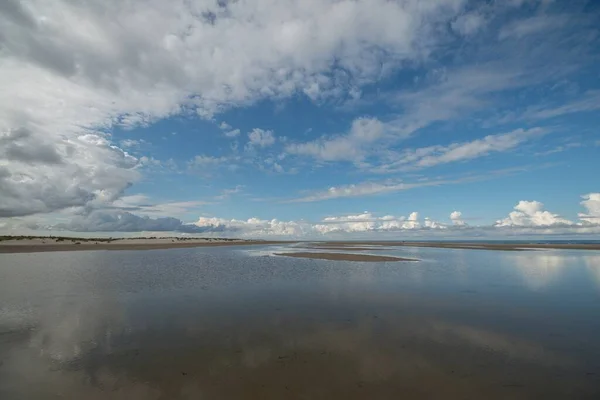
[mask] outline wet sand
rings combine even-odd
[[[112,240],[104,239],[69,238],[61,240],[45,238],[33,238],[35,239],[4,240],[0,242],[0,253],[29,253],[63,251],[120,250],[144,250],[201,247],[228,246],[255,245],[285,244],[291,242],[279,241],[244,240],[236,239],[227,240],[219,239],[193,239],[159,238],[154,239],[148,238],[116,239]]]
[[[523,251],[541,249],[584,250],[600,250],[600,244],[581,244],[553,243],[555,244],[523,243],[516,244],[500,243],[462,242],[412,242],[390,241],[344,241],[337,242],[330,241],[326,242],[317,242],[312,245],[319,248],[324,247],[333,247],[354,248],[354,246],[368,245],[375,246],[393,246],[416,247],[428,247],[437,248],[460,249],[489,250],[514,251]]]
[[[381,256],[362,254],[340,253],[327,253],[305,252],[295,252],[293,253],[275,253],[275,255],[280,256],[314,259],[341,261],[370,262],[389,262],[412,261],[417,261],[419,260],[388,256]]]
[[[377,251],[386,250],[386,248],[382,247],[367,247],[347,246],[308,246],[304,247],[297,247],[299,248],[311,250],[317,249],[324,250],[331,250],[344,251],[350,249],[353,251]]]
[[[341,399],[600,399],[600,319],[600,253],[556,251],[489,252],[419,249],[420,263],[388,263],[320,262],[294,257],[257,257],[254,248],[241,251],[230,246],[153,252],[118,251],[0,254],[0,399],[104,399],[141,400],[184,399],[260,399],[264,400]],[[389,255],[408,253],[405,248],[398,248]]]

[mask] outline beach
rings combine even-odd
[[[283,241],[228,239],[194,238],[180,238],[176,237],[162,238],[121,238],[117,239],[103,238],[61,238],[38,238],[8,239],[0,241],[0,253],[29,253],[63,251],[83,251],[106,250],[147,250],[160,249],[225,246],[260,245],[287,243]]]

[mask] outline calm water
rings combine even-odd
[[[376,253],[421,258],[419,263],[357,263],[272,257],[267,253],[281,249],[232,247],[142,251],[101,251],[0,255],[0,399],[18,399],[355,399],[442,398],[451,399],[600,398],[600,252],[578,251],[501,252],[423,248],[406,248]]]

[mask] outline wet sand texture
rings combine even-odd
[[[417,261],[419,260],[388,256],[380,256],[364,254],[336,253],[326,253],[304,252],[295,252],[293,253],[275,253],[275,255],[280,256],[294,257],[299,258],[320,259],[324,260],[345,261],[368,262],[390,262],[413,261]]]

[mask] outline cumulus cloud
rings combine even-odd
[[[202,217],[194,224],[201,228],[216,226],[220,226],[226,231],[231,228],[236,234],[245,237],[284,236],[301,237],[305,236],[317,238],[333,234],[344,234],[404,231],[411,230],[415,231],[423,229],[428,230],[436,230],[445,229],[446,225],[426,218],[422,224],[419,220],[418,212],[411,213],[408,218],[403,216],[398,217],[390,215],[380,217],[368,212],[360,214],[352,214],[343,216],[327,217],[317,223],[312,223],[305,221],[283,221],[275,219],[269,220],[263,220],[256,218],[251,218],[247,220],[227,219],[212,217]]]
[[[227,219],[212,217],[201,217],[193,224],[201,229],[216,227],[223,227],[223,231],[230,231],[237,232],[239,236],[244,237],[284,236],[303,236],[309,233],[310,225],[304,222],[288,221],[282,221],[275,219],[267,220],[263,220],[256,218],[251,218],[247,220]]]
[[[590,193],[581,197],[584,199],[580,204],[586,209],[587,213],[580,213],[579,216],[580,219],[587,224],[600,225],[600,193]]]
[[[495,222],[497,227],[546,227],[573,225],[574,223],[557,215],[543,209],[545,204],[537,201],[521,201],[514,207],[515,211],[511,212],[507,218]]]
[[[126,188],[139,179],[138,160],[110,143],[103,135],[90,133],[81,134],[69,137],[41,136],[36,131],[25,128],[0,130],[0,217],[11,217],[50,212],[70,207],[96,203],[106,203],[118,198]]]
[[[450,218],[454,226],[465,226],[466,224],[467,223],[463,220],[462,219],[462,213],[458,211],[455,211],[450,214]]]
[[[70,222],[55,224],[38,224],[24,219],[20,224],[16,219],[7,224],[0,225],[0,229],[16,233],[18,228],[64,230],[79,232],[175,232],[192,234],[252,238],[265,238],[269,237],[318,239],[335,238],[384,238],[397,240],[405,237],[432,238],[441,237],[472,238],[499,237],[530,235],[585,235],[600,233],[600,193],[591,193],[583,196],[582,205],[587,211],[579,214],[580,221],[573,222],[545,210],[542,203],[535,201],[520,201],[508,217],[493,224],[477,226],[466,224],[460,211],[451,212],[448,223],[421,216],[419,212],[411,212],[408,216],[384,215],[369,212],[325,217],[316,223],[306,220],[288,220],[251,218],[247,219],[230,219],[215,217],[201,217],[194,222],[186,222],[168,215],[187,214],[205,204],[201,202],[189,202],[150,204],[144,195],[126,196],[114,203],[119,207],[97,210],[80,210],[81,214],[70,215]]]

